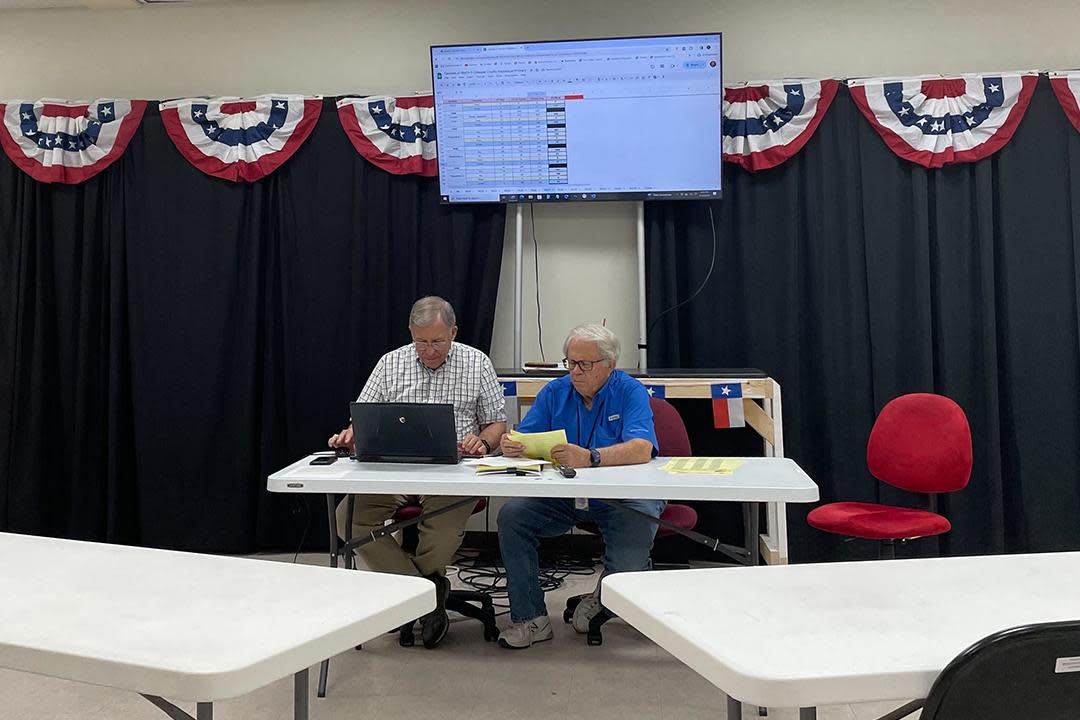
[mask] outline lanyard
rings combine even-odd
[[[585,444],[579,446],[589,449],[592,449],[592,441],[600,419],[602,415],[603,406],[603,401],[595,407],[596,414],[594,418],[591,430]],[[580,444],[581,439],[581,420],[580,413],[581,405],[576,405],[577,421],[577,439]]]

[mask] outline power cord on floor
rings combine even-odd
[[[500,562],[497,554],[482,552],[470,552],[460,557],[453,567],[461,584],[489,596],[498,616],[509,613],[509,603],[505,568]],[[596,559],[581,560],[578,555],[558,554],[541,557],[540,578],[540,586],[543,593],[553,591],[563,586],[565,578],[572,576],[589,576],[595,574]]]

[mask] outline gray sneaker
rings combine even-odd
[[[502,647],[516,649],[525,649],[534,643],[552,639],[553,633],[549,618],[545,616],[540,616],[527,621],[513,624],[501,632],[499,638],[499,643]]]
[[[592,618],[599,614],[602,608],[600,600],[594,592],[584,596],[574,610],[572,618],[572,626],[577,633],[582,634],[586,634],[589,629],[589,625]]]

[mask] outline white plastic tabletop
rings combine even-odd
[[[257,560],[186,553],[0,533],[0,667],[125,689],[180,700],[207,702],[241,695],[306,668],[430,611],[435,606],[434,586],[425,579]]]
[[[603,580],[602,603],[737,701],[768,707],[815,707],[821,705],[924,698],[940,671],[965,648],[996,631],[1029,623],[1074,620],[1080,617],[1080,553],[1064,553],[988,556],[612,574]]]
[[[729,476],[668,474],[659,468],[670,458],[655,458],[649,464],[579,469],[575,478],[568,479],[553,470],[545,470],[540,477],[521,477],[505,475],[477,475],[472,466],[381,463],[361,463],[343,458],[331,465],[313,466],[307,457],[269,476],[267,486],[271,492],[360,494],[369,493],[450,495],[455,496],[544,497],[561,498],[570,497],[761,502],[812,502],[818,500],[818,488],[800,467],[789,458],[757,457],[738,458],[744,463]]]

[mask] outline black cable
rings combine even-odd
[[[474,555],[461,557],[454,565],[457,569],[457,577],[461,583],[490,597],[494,607],[498,609],[497,615],[505,615],[509,610],[509,603],[505,569],[499,561],[497,554],[478,553]],[[539,578],[541,590],[546,593],[561,588],[567,576],[587,576],[595,574],[596,558],[581,560],[569,555],[561,554],[542,558]]]
[[[712,256],[709,268],[705,277],[701,284],[694,293],[687,298],[657,315],[647,328],[646,336],[647,340],[652,337],[652,331],[656,324],[666,315],[686,305],[698,296],[702,291],[709,281],[714,269],[718,244],[717,239],[717,235],[713,213],[712,204],[707,202],[710,228],[712,232]]]
[[[305,517],[305,522],[299,543],[292,562],[296,564],[299,553],[303,547],[311,522],[311,514],[308,497],[306,495],[300,496],[303,500],[302,506],[299,501],[300,498],[294,495],[293,497],[297,501],[294,507],[294,514],[303,513]]]
[[[534,265],[536,297],[537,319],[538,340],[541,357],[541,361],[546,363],[542,335],[541,310],[540,291],[538,242],[536,234],[533,204],[529,202],[530,215],[531,233],[534,246]]]

